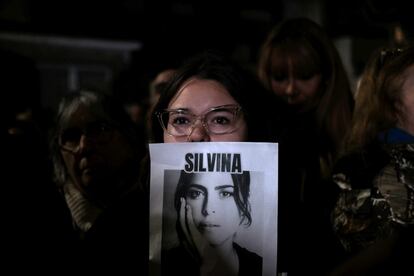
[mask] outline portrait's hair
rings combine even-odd
[[[353,97],[348,78],[337,49],[323,28],[311,20],[306,18],[296,18],[284,21],[277,25],[271,30],[262,46],[258,66],[258,74],[263,84],[268,90],[272,91],[271,84],[272,78],[276,76],[288,75],[287,59],[291,58],[293,74],[305,78],[317,74],[321,74],[321,91],[319,91],[320,99],[315,111],[318,135],[328,138],[326,142],[323,146],[327,148],[327,151],[336,155],[336,150],[341,146],[345,132],[350,126],[353,108]],[[279,62],[275,63],[275,56]]]
[[[114,97],[106,94],[93,91],[80,90],[72,92],[63,98],[60,103],[55,121],[55,125],[50,138],[50,150],[54,168],[54,176],[56,184],[60,187],[68,181],[68,175],[61,153],[59,145],[59,137],[62,131],[67,127],[71,117],[80,107],[84,107],[95,116],[97,120],[102,121],[119,131],[126,139],[130,144],[136,155],[137,159],[141,158],[144,151],[140,147],[142,142],[137,134],[133,123],[120,102]]]
[[[414,66],[414,46],[406,49],[381,49],[374,52],[367,64],[361,77],[356,97],[356,105],[351,129],[347,137],[346,152],[349,152],[361,150],[364,146],[376,139],[378,134],[390,128],[396,127],[400,116],[405,111],[401,109],[401,96],[403,84],[407,77],[406,71],[409,67]]]
[[[240,223],[250,227],[252,222],[250,202],[249,203],[250,189],[250,171],[244,171],[241,174],[231,173],[232,178],[234,186],[234,195],[233,195],[235,203],[239,211],[239,213],[242,219]],[[197,173],[188,173],[183,170],[180,175],[175,194],[174,199],[174,206],[178,214],[180,212],[181,198],[186,198],[187,191],[192,183],[192,180]],[[207,202],[203,202],[203,206],[207,204]]]
[[[151,118],[151,140],[158,143],[163,142],[163,130],[158,121],[155,112],[167,109],[172,99],[176,97],[181,88],[187,81],[191,79],[214,80],[224,86],[229,93],[240,105],[247,124],[249,141],[269,141],[267,126],[266,106],[271,104],[269,100],[272,96],[261,84],[254,74],[246,70],[219,52],[206,51],[186,61],[183,66],[178,69],[176,73],[170,80],[161,93],[159,100],[155,106]]]

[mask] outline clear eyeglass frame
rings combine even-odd
[[[155,113],[162,128],[167,134],[176,137],[182,137],[187,136],[191,134],[195,126],[197,121],[200,120],[201,124],[209,134],[220,135],[228,134],[233,132],[237,130],[239,126],[240,119],[242,112],[242,108],[238,105],[224,105],[211,108],[202,114],[196,115],[186,109],[166,109]],[[170,124],[170,120],[171,114],[177,115],[190,116],[185,119],[191,118],[191,122],[190,122],[185,126],[179,128],[174,126]],[[232,123],[227,125],[222,125],[218,124],[217,127],[212,127],[210,120],[212,115],[214,119],[214,114],[218,114],[219,118],[228,120]],[[227,115],[228,117],[224,117]]]
[[[112,140],[114,128],[108,124],[103,122],[95,122],[90,124],[83,128],[79,128],[75,127],[62,130],[59,134],[58,139],[58,144],[61,149],[68,152],[75,153],[79,151],[80,143],[81,136],[85,136],[88,141],[97,145],[100,144],[106,144]]]

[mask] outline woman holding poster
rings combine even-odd
[[[274,108],[272,97],[253,76],[219,53],[205,52],[194,57],[178,69],[163,91],[151,117],[151,140],[156,144],[150,144],[151,154],[151,176],[150,211],[151,218],[150,229],[150,275],[159,275],[161,267],[163,275],[276,275],[277,199],[277,167],[271,162],[255,167],[259,163],[252,161],[251,168],[256,168],[254,172],[250,169],[242,170],[240,166],[240,148],[249,149],[245,156],[253,156],[250,150],[254,147],[254,156],[266,156],[271,160],[277,159],[277,154],[274,149],[262,151],[265,145],[237,145],[236,149],[231,150],[233,143],[182,143],[186,142],[265,142],[271,140],[269,135],[270,117],[266,114],[270,107]],[[256,173],[262,176],[261,169],[270,166],[266,185],[256,185],[256,176],[251,180],[250,175]],[[215,185],[225,180],[227,188],[204,185],[206,176],[217,181],[209,185]],[[226,206],[209,212],[207,208],[215,201],[226,204]],[[272,226],[266,224],[266,228],[262,225],[263,213],[270,217]],[[263,197],[256,197],[264,194],[265,189],[269,209],[262,208],[264,203]],[[224,211],[218,222],[209,220]],[[197,184],[205,188],[197,191],[193,184]],[[251,214],[250,205],[260,208],[252,208],[256,214]],[[209,148],[209,144],[214,144],[215,150]],[[181,169],[186,171],[181,178]],[[264,235],[268,244],[264,246]],[[184,156],[180,146],[185,148]],[[173,178],[168,174],[173,170]],[[206,154],[200,154],[206,150]],[[168,168],[163,166],[169,164]]]
[[[176,229],[181,246],[169,250],[162,255],[163,275],[262,275],[262,257],[242,247],[234,241],[239,227],[247,227],[251,225],[252,221],[249,198],[250,190],[250,174],[247,170],[242,173],[208,172],[198,173],[181,171],[174,197],[174,204],[177,215]]]

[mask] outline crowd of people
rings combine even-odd
[[[114,268],[120,274],[147,275],[150,264],[148,253],[150,162],[148,143],[212,142],[279,142],[279,194],[277,271],[291,275],[400,275],[409,270],[414,219],[413,143],[414,139],[414,47],[382,49],[380,45],[367,64],[356,91],[352,91],[350,83],[337,49],[324,29],[310,19],[298,18],[283,21],[275,26],[263,41],[255,73],[220,52],[208,50],[184,60],[181,66],[160,72],[148,88],[150,97],[137,105],[125,104],[116,94],[82,89],[71,91],[61,100],[47,143],[36,124],[21,119],[15,111],[3,125],[2,134],[6,142],[7,174],[14,177],[7,189],[11,196],[5,201],[6,219],[16,230],[10,229],[5,236],[15,238],[18,248],[28,247],[32,257],[43,244],[53,244],[46,258],[70,265],[75,270],[84,269],[104,272]],[[205,254],[198,245],[188,246],[187,228],[196,222],[178,220],[177,231],[181,234],[183,246],[164,254],[169,265],[163,275],[174,275],[175,271],[186,271],[186,275],[217,275],[216,266],[202,258]],[[225,275],[261,275],[261,257],[246,251],[231,240],[218,242],[212,239],[207,250],[222,245],[234,259]],[[182,194],[177,194],[175,206],[178,216],[187,212],[184,206],[206,213],[188,194],[188,178],[196,178],[206,185],[199,194],[215,195],[214,184],[199,175],[182,172],[180,179]],[[240,185],[244,185],[245,193],[227,198],[234,213],[234,224],[249,223],[248,200],[249,176],[243,174],[227,176]],[[253,265],[246,267],[246,255]],[[16,255],[11,247],[9,257]],[[41,267],[49,263],[37,263]],[[187,270],[181,269],[187,263]]]

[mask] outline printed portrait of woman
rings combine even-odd
[[[249,170],[241,173],[217,172],[194,172],[188,173],[182,170],[179,174],[179,179],[175,189],[172,205],[174,206],[176,235],[179,242],[174,246],[165,246],[163,240],[162,267],[162,275],[262,275],[262,258],[256,252],[260,253],[260,247],[254,248],[255,252],[246,248],[249,243],[255,242],[260,245],[261,233],[253,233],[260,239],[252,239],[247,236],[239,237],[238,232],[251,227],[253,221],[250,197],[251,179]],[[168,235],[163,235],[163,239]]]

